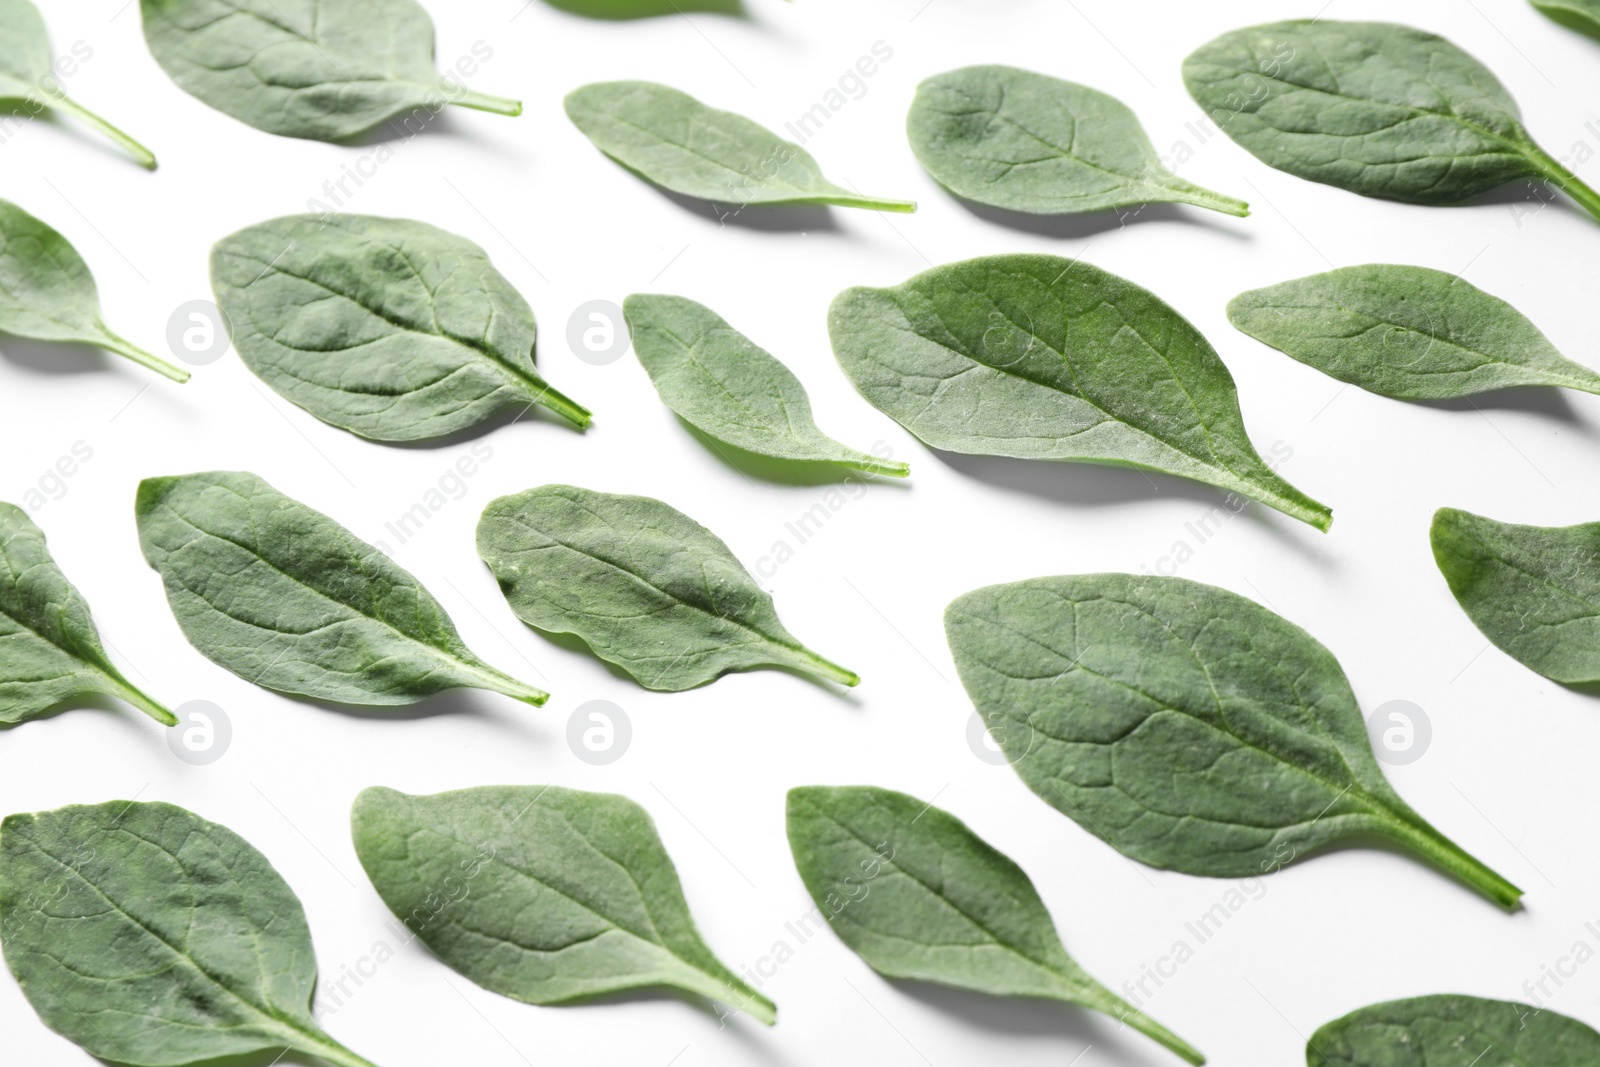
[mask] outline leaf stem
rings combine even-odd
[[[842,466],[871,473],[875,473],[900,478],[907,478],[909,474],[909,465],[905,463],[867,457],[867,458],[838,461]]]
[[[481,663],[470,663],[470,669],[482,679],[485,688],[536,707],[542,706],[548,701],[550,694],[538,688],[523,682],[487,664]]]
[[[1531,160],[1543,175],[1597,219],[1600,219],[1600,193],[1587,185],[1573,172],[1559,161],[1553,158],[1538,145],[1529,141],[1527,147]]]
[[[1523,893],[1520,889],[1457,845],[1416,814],[1394,815],[1390,828],[1398,839],[1428,860],[1484,896],[1506,911],[1516,911]]]
[[[101,329],[103,336],[97,339],[95,343],[181,384],[189,381],[191,376],[189,372],[142,349],[116,334],[102,324]]]
[[[790,650],[794,657],[790,665],[813,675],[850,687],[858,686],[861,680],[857,674],[803,647],[797,647]]]
[[[116,127],[66,96],[50,101],[52,106],[69,113],[96,129],[123,149],[147,170],[156,170],[158,161],[150,150]]]
[[[592,412],[578,403],[544,383],[540,388],[535,397],[536,402],[571,422],[581,429],[586,429],[592,422]]]
[[[173,712],[119,675],[108,675],[113,684],[114,695],[140,710],[162,725],[170,727],[178,724],[179,720]]]
[[[1085,997],[1080,994],[1063,998],[1069,1002],[1087,1006],[1104,1013],[1150,1038],[1195,1067],[1201,1067],[1206,1061],[1204,1054],[1177,1035],[1105,987],[1096,983],[1091,996]]]
[[[822,202],[847,207],[853,207],[895,213],[916,213],[918,204],[913,201],[871,198],[849,193],[841,193],[828,196]]]
[[[453,97],[447,94],[449,104],[511,117],[521,116],[523,109],[522,101],[467,90],[461,96]]]
[[[294,1027],[286,1031],[293,1036],[292,1047],[312,1055],[338,1067],[377,1067],[372,1062],[362,1057],[325,1034]]]
[[[1185,184],[1182,202],[1219,212],[1230,216],[1243,218],[1250,215],[1248,202],[1222,194],[1197,186]]]

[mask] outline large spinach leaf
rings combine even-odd
[[[1369,1005],[1320,1028],[1309,1039],[1306,1054],[1308,1067],[1450,1067],[1532,1065],[1539,1067],[1588,1067],[1600,1061],[1600,1032],[1568,1016],[1523,1004],[1461,995],[1433,995]]]
[[[180,1067],[255,1053],[295,1050],[339,1067],[373,1067],[323,1032],[310,1012],[317,966],[301,902],[264,855],[231,831],[172,804],[119,802],[8,816],[0,828],[0,925],[6,962],[43,1022],[99,1059],[138,1067]]]
[[[946,631],[961,679],[992,733],[1026,784],[1047,802],[1126,855],[1153,866],[1214,877],[1260,876],[1334,842],[1366,836],[1382,837],[1438,865],[1509,911],[1522,893],[1442,835],[1401,800],[1382,775],[1350,684],[1333,655],[1305,631],[1252,601],[1218,588],[1181,579],[1100,574],[1042,578],[980,589],[958,598],[946,609]]]
[[[1533,6],[1553,20],[1568,28],[1600,40],[1600,0],[1531,0]]]
[[[1047,255],[1010,253],[933,268],[892,289],[848,289],[833,302],[828,321],[836,357],[862,394],[930,446],[948,451],[1117,465],[1181,475],[1251,497],[1326,531],[1332,513],[1281,478],[1259,456],[1245,431],[1233,379],[1210,344],[1189,322],[1152,292],[1089,264]]]
[[[483,514],[477,532],[478,553],[496,577],[517,616],[544,632],[577,634],[600,658],[621,668],[649,690],[680,691],[708,683],[728,672],[774,666],[797,670],[853,687],[860,677],[804,648],[779,621],[772,601],[717,536],[683,513],[653,498],[601,493],[566,485],[549,485],[492,501]]]
[[[445,610],[412,575],[328,517],[284,495],[251,473],[214,472],[143,480],[138,490],[136,509],[141,547],[151,566],[161,574],[171,606],[187,638],[210,659],[248,681],[279,692],[354,705],[409,705],[445,690],[467,687],[487,689],[539,706],[549,695],[488,666],[465,646]]]
[[[532,1004],[559,1004],[628,990],[673,987],[728,1004],[770,1025],[777,1019],[773,1004],[714,957],[695,926],[674,867],[647,811],[626,797],[546,786],[489,786],[425,796],[372,787],[358,795],[351,816],[356,852],[382,899],[396,916],[448,965],[489,990]]]
[[[1042,899],[1024,870],[949,813],[905,794],[874,787],[801,787],[787,794],[787,833],[797,867],[818,910],[844,942],[878,972],[892,978],[920,980],[991,994],[1049,998],[1101,1011],[1146,1034],[1192,1064],[1204,1064],[1203,1055],[1087,974],[1065,950]]]

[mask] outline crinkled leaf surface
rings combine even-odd
[[[1600,1033],[1579,1021],[1550,1010],[1517,1003],[1460,995],[1433,995],[1369,1005],[1322,1027],[1307,1041],[1308,1067],[1427,1067],[1477,1064],[1481,1067],[1588,1067],[1600,1061]]]
[[[1570,29],[1600,39],[1600,0],[1531,0],[1533,6],[1553,20]]]
[[[412,575],[328,517],[284,495],[251,473],[212,472],[144,480],[139,487],[136,509],[141,546],[150,565],[161,574],[173,612],[188,639],[210,659],[248,681],[279,692],[354,705],[409,705],[445,690],[466,687],[489,689],[538,706],[548,695],[487,665],[465,646],[445,610]]]
[[[478,551],[520,619],[541,631],[576,634],[602,659],[621,668],[649,690],[680,691],[708,683],[728,672],[774,666],[790,668],[853,687],[860,678],[803,647],[779,621],[772,601],[718,537],[683,513],[653,498],[601,493],[566,485],[549,485],[492,501],[483,514],[477,530]]]
[[[1127,856],[1153,866],[1212,877],[1258,877],[1335,841],[1376,834],[1423,856],[1510,910],[1522,894],[1423,821],[1389,786],[1373,755],[1360,708],[1334,655],[1305,631],[1247,598],[1185,579],[1097,574],[1041,578],[980,589],[954,600],[945,613],[947,635],[962,682],[994,738],[1031,790]]]
[[[702,304],[677,296],[634,294],[623,303],[634,350],[669,409],[711,438],[751,453],[783,460],[831,463],[904,478],[909,467],[846,446],[823,434],[814,422],[807,392],[787,367]]]
[[[1600,522],[1549,528],[1505,523],[1457,509],[1443,508],[1435,514],[1430,532],[1434,557],[1460,607],[1490,642],[1537,673],[1568,685],[1600,682]]]
[[[373,1067],[323,1032],[310,1012],[317,965],[300,900],[263,855],[232,831],[171,804],[121,801],[8,816],[0,829],[0,922],[6,963],[45,1024],[100,1059],[136,1067],[177,1067],[252,1053],[294,1049],[340,1067]]]
[[[919,87],[908,117],[908,136],[917,158],[936,180],[963,199],[1016,211],[1041,214],[1086,212],[1163,201],[1187,203],[1237,216],[1248,215],[1247,204],[1188,183],[1164,167],[1134,113],[1116,98],[1085,86],[1010,66],[988,65],[962,68],[927,79]]]
[[[1457,277],[1434,269],[1401,265],[1373,264],[1348,267],[1243,293],[1230,302],[1227,316],[1238,329],[1329,375],[1381,395],[1406,400],[1455,398],[1513,386],[1560,386],[1600,394],[1600,375],[1562,356],[1538,328],[1511,305]]]
[[[232,234],[215,245],[211,259],[212,283],[238,352],[250,368],[279,394],[326,422],[374,440],[421,441],[472,427],[509,406],[539,404],[584,428],[591,413],[549,386],[534,364],[536,326],[532,309],[476,243],[412,220],[345,215],[329,219],[306,215],[274,219]]]
[[[951,814],[906,794],[873,787],[817,787],[791,789],[787,803],[787,832],[795,863],[814,902],[841,939],[876,971],[892,978],[922,980],[983,993],[1050,998],[1105,1012],[1143,1032],[1195,1065],[1205,1061],[1199,1052],[1089,976],[1066,951],[1042,899],[1024,871]]]
[[[626,797],[547,786],[489,786],[419,797],[384,788],[367,788],[356,799],[351,819],[356,852],[383,901],[445,963],[488,990],[532,1004],[558,1004],[628,990],[669,987],[696,993],[742,1010],[770,1025],[777,1015],[772,1003],[729,970],[712,954],[695,927],[674,866],[647,811]]]
[[[622,81],[587,85],[566,96],[567,116],[601,151],[645,179],[679,194],[730,205],[832,205],[901,212],[915,211],[915,203],[868,197],[829,182],[809,153],[743,116],[709,107],[681,91],[652,82]]]
[[[141,0],[145,38],[156,61],[181,88],[211,107],[259,129],[280,135],[336,141],[356,136],[406,112],[406,130],[412,134],[448,103],[508,115],[521,114],[521,103],[470,91],[439,76],[434,65],[434,26],[425,9],[413,0]]]
[[[1278,476],[1259,456],[1245,431],[1233,379],[1211,345],[1192,325],[1156,295],[1116,275],[1079,261],[1046,255],[1010,254],[970,260],[928,270],[893,289],[851,288],[834,300],[828,326],[838,362],[866,398],[933,448],[956,452],[1086,462],[1147,469],[1187,477],[1248,496],[1326,531],[1332,513]]]
[[[129,682],[107,657],[86,602],[58,567],[48,551],[45,536],[21,508],[0,501],[0,723],[15,724],[34,718],[69,700],[92,694],[107,694],[126,701],[167,726],[178,722],[172,713]]]

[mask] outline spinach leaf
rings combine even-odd
[[[874,787],[801,787],[788,792],[787,833],[798,870],[819,911],[845,943],[879,973],[891,978],[920,980],[989,994],[1049,998],[1104,1012],[1142,1032],[1192,1064],[1203,1064],[1205,1056],[1088,975],[1066,951],[1044,904],[1027,874],[953,815],[905,794]]]
[[[1540,675],[1570,685],[1600,682],[1600,522],[1553,528],[1502,523],[1464,511],[1442,507],[1434,515],[1430,535],[1435,560],[1462,609],[1490,642]]]
[[[1335,657],[1304,630],[1249,600],[1218,588],[1180,579],[1100,574],[1042,578],[980,589],[954,600],[945,613],[948,639],[965,689],[1025,783],[1047,802],[1129,857],[1156,867],[1212,877],[1258,877],[1334,842],[1369,836],[1384,838],[1436,864],[1510,911],[1522,893],[1447,839],[1404,803],[1387,782],[1373,755],[1359,706]]]
[[[465,646],[445,610],[412,575],[328,517],[280,493],[252,473],[214,472],[143,480],[137,494],[136,511],[141,545],[148,563],[161,574],[173,612],[189,641],[213,662],[255,684],[283,693],[355,705],[382,706],[411,704],[445,690],[468,687],[488,689],[537,706],[549,695],[488,666]]]
[[[122,699],[168,727],[178,722],[172,712],[139,690],[112,664],[104,649],[86,602],[58,567],[47,549],[45,536],[21,508],[0,501],[0,633],[0,724],[15,724],[37,717],[66,701],[92,694],[104,694]]]
[[[848,289],[833,302],[828,319],[833,346],[841,367],[868,400],[933,448],[956,452],[1108,464],[1180,475],[1248,496],[1326,531],[1332,512],[1282,480],[1257,454],[1244,429],[1233,380],[1213,348],[1191,324],[1149,290],[1085,263],[1048,255],[1012,254],[974,259],[929,270],[892,289]]]
[[[1229,319],[1239,330],[1331,376],[1384,396],[1408,400],[1455,398],[1512,386],[1562,386],[1600,394],[1600,375],[1563,357],[1537,327],[1508,303],[1451,274],[1422,267],[1374,264],[1344,268],[1240,294],[1227,307]]]
[[[102,320],[97,288],[88,267],[72,245],[59,232],[10,201],[0,200],[0,332],[38,340],[86,344],[112,351],[180,383],[188,381],[190,373],[132,344],[109,329]]]
[[[448,103],[514,117],[522,112],[521,102],[470,91],[451,76],[439,76],[434,65],[434,26],[426,11],[413,0],[141,0],[145,36],[154,58],[179,87],[211,107],[259,129],[279,135],[334,141],[355,137],[403,113],[433,115]]]
[[[915,203],[867,197],[828,182],[809,153],[740,115],[710,108],[681,91],[651,82],[625,81],[586,85],[567,95],[564,106],[570,119],[602,152],[648,181],[685,196],[736,205],[831,205],[897,212],[914,212]]]
[[[1322,1027],[1308,1040],[1307,1059],[1308,1067],[1414,1067],[1425,1064],[1525,1064],[1541,1067],[1589,1067],[1600,1060],[1600,1032],[1576,1020],[1549,1010],[1517,1003],[1460,995],[1433,995],[1369,1005]]]
[[[477,530],[478,551],[520,619],[544,632],[576,634],[602,659],[621,668],[649,690],[680,691],[706,684],[728,672],[772,666],[800,671],[853,687],[860,677],[804,648],[779,621],[772,601],[718,537],[686,515],[660,501],[646,497],[606,494],[566,485],[549,485],[493,501],[484,511]]]
[[[509,406],[540,404],[582,428],[590,424],[590,412],[549,386],[534,365],[536,326],[532,309],[475,243],[417,221],[346,215],[329,220],[306,215],[278,218],[234,233],[216,244],[211,257],[212,285],[242,360],[275,391],[323,421],[376,441],[417,441],[470,428]]]
[[[1185,203],[1241,217],[1248,215],[1248,204],[1189,183],[1165,168],[1134,113],[1116,98],[1079,84],[1012,67],[995,65],[967,67],[929,78],[919,86],[907,120],[912,150],[934,179],[963,199],[1011,210],[1040,214],[1086,212],[1166,200]]]
[[[487,786],[420,797],[377,787],[364,790],[353,805],[352,826],[356,852],[386,906],[448,965],[488,990],[531,1004],[560,1004],[621,991],[671,987],[726,1003],[770,1025],[777,1019],[775,1005],[725,967],[711,952],[694,924],[675,869],[646,810],[626,797],[547,786]]]
[[[153,170],[158,166],[155,156],[144,146],[67,96],[61,86],[43,17],[32,0],[0,0],[0,105],[8,109],[20,107],[34,114],[49,108],[72,115],[99,131],[123,149],[145,168]]]
[[[43,1023],[100,1059],[141,1067],[173,1067],[289,1048],[341,1067],[373,1067],[319,1028],[310,1010],[317,966],[301,902],[264,855],[230,830],[171,804],[119,802],[8,816],[0,828],[0,921],[6,962]]]
[[[1556,22],[1577,32],[1600,39],[1600,0],[1531,0],[1533,6]]]
[[[1559,187],[1600,218],[1600,196],[1536,144],[1523,126],[1516,102],[1488,68],[1444,38],[1399,24],[1314,19],[1277,22],[1234,31],[1207,43],[1186,59],[1182,71],[1191,95],[1231,138],[1270,167],[1367,196],[1431,205],[1457,204],[1514,181],[1541,180]]]
[[[677,415],[713,439],[754,454],[785,460],[833,463],[855,469],[901,477],[908,476],[908,466],[852,449],[824,435],[814,423],[807,392],[789,369],[705,306],[682,297],[635,294],[625,299],[624,308],[635,352],[667,405]]]

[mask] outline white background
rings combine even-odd
[[[234,828],[267,854],[305,902],[325,982],[370,956],[389,918],[352,853],[346,815],[356,792],[375,783],[421,793],[488,783],[548,783],[628,794],[653,812],[709,945],[736,970],[757,963],[781,938],[798,950],[764,986],[781,1009],[772,1031],[663,994],[577,1007],[530,1008],[475,987],[411,943],[323,1022],[335,1037],[385,1067],[428,1064],[807,1065],[822,1063],[1080,1065],[1178,1063],[1142,1037],[1074,1008],[888,984],[828,933],[797,947],[783,926],[810,908],[783,837],[784,792],[798,783],[873,783],[936,799],[1030,872],[1077,959],[1115,989],[1186,941],[1197,950],[1146,1006],[1222,1065],[1297,1064],[1315,1027],[1370,1001],[1449,990],[1514,999],[1583,942],[1600,950],[1600,851],[1594,848],[1600,708],[1490,649],[1454,603],[1428,552],[1428,517],[1441,504],[1549,526],[1600,519],[1600,398],[1543,391],[1434,406],[1388,401],[1339,384],[1231,330],[1223,306],[1236,292],[1344,265],[1391,260],[1454,271],[1521,308],[1570,356],[1592,365],[1598,223],[1563,202],[1539,211],[1516,190],[1467,209],[1432,209],[1368,200],[1270,170],[1219,134],[1202,143],[1185,125],[1201,117],[1180,82],[1181,58],[1220,31],[1318,10],[1315,2],[1119,3],[1114,0],[751,0],[747,19],[705,14],[613,23],[580,19],[535,0],[433,2],[442,64],[486,40],[495,50],[472,86],[526,100],[521,119],[454,111],[396,153],[347,205],[351,211],[420,218],[479,241],[541,316],[546,376],[597,413],[586,436],[540,415],[432,449],[378,446],[324,425],[270,393],[231,353],[181,388],[98,352],[0,339],[0,497],[17,502],[80,440],[94,453],[35,516],[129,675],[170,704],[211,699],[232,718],[232,747],[210,767],[181,763],[161,730],[130,708],[74,710],[0,735],[0,813],[111,799],[171,800]],[[1032,795],[1009,768],[981,762],[965,740],[971,713],[941,635],[943,605],[974,586],[1053,573],[1155,568],[1180,540],[1196,550],[1177,572],[1260,600],[1311,631],[1339,656],[1366,711],[1400,698],[1426,709],[1434,739],[1422,760],[1388,770],[1399,791],[1442,830],[1527,890],[1527,911],[1511,916],[1411,859],[1382,851],[1340,850],[1272,876],[1203,947],[1184,927],[1238,886],[1136,867]],[[752,567],[831,487],[764,482],[723,464],[675,422],[631,354],[606,367],[580,363],[566,343],[566,320],[580,304],[639,291],[677,292],[705,302],[796,369],[827,432],[863,448],[882,440],[914,469],[909,484],[875,480],[765,582],[794,633],[866,679],[846,694],[777,671],[735,675],[689,694],[649,694],[587,655],[557,647],[517,622],[472,550],[476,517],[493,497],[552,481],[658,496],[709,525]],[[845,286],[895,284],[933,264],[1024,249],[1085,258],[1159,292],[1213,340],[1238,382],[1245,422],[1262,452],[1281,441],[1294,452],[1280,472],[1336,511],[1328,536],[1255,505],[1202,546],[1185,528],[1223,499],[1209,487],[1135,472],[933,454],[857,396],[830,356],[824,310]],[[494,456],[396,557],[435,593],[482,656],[556,694],[542,711],[487,693],[454,693],[399,714],[333,712],[255,689],[188,646],[137,546],[131,502],[142,476],[246,468],[375,541],[477,441]],[[207,249],[232,230],[305,207],[365,149],[278,138],[241,125],[180,92],[151,60],[126,0],[49,0],[46,13],[57,51],[95,49],[67,88],[155,149],[162,169],[147,175],[79,125],[36,120],[2,147],[0,192],[60,228],[94,267],[112,327],[162,352],[172,309],[208,295]],[[1194,150],[1182,175],[1255,205],[1244,221],[1193,209],[1153,209],[1123,227],[1113,215],[1021,222],[960,205],[919,170],[901,131],[921,78],[980,61],[1011,63],[1093,85],[1128,102],[1164,153],[1181,140]],[[808,146],[831,177],[871,193],[921,201],[913,217],[842,210],[746,214],[722,227],[703,206],[670,199],[600,156],[563,117],[561,96],[588,80],[654,78],[779,129],[811,107],[879,40],[895,54]],[[1447,35],[1497,71],[1552,154],[1599,150],[1600,48],[1513,0],[1331,2],[1326,18],[1397,18]],[[610,767],[580,763],[565,742],[568,715],[591,699],[614,700],[632,717],[633,747]],[[41,1024],[7,975],[0,979],[2,1057],[13,1064],[90,1062]],[[1600,963],[1546,987],[1552,1008],[1600,1024]]]

